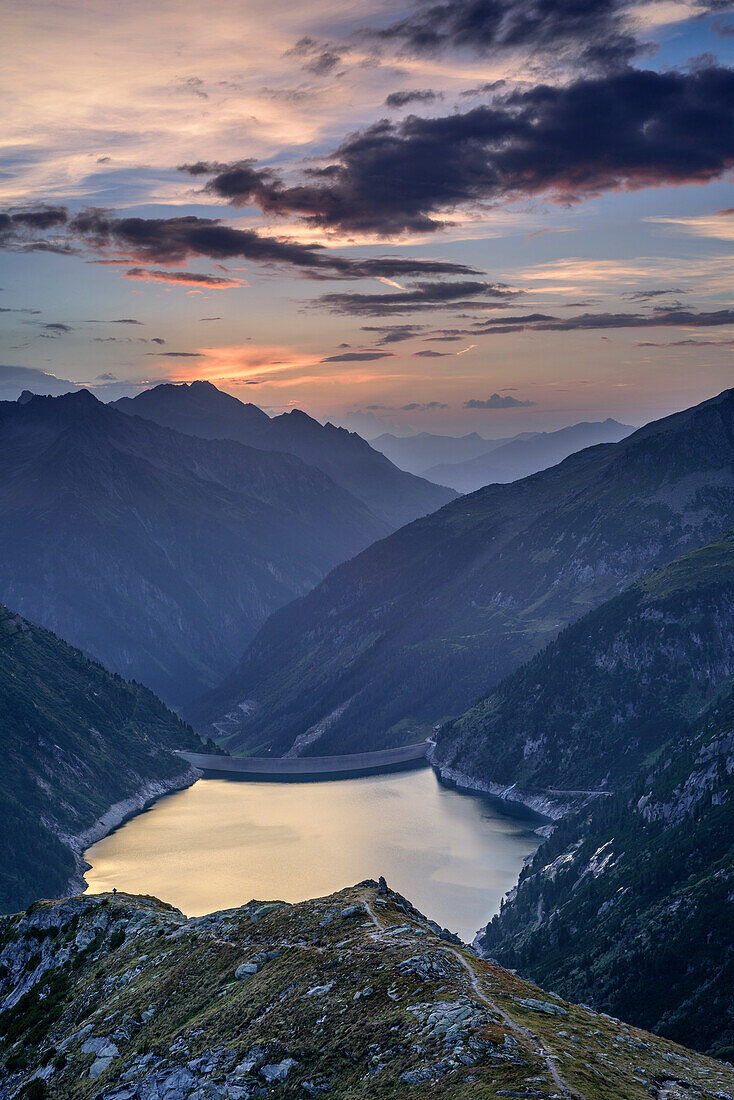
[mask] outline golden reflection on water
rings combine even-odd
[[[158,896],[191,916],[240,905],[253,898],[298,901],[327,894],[361,880],[385,875],[387,881],[433,919],[471,940],[476,930],[498,910],[501,896],[514,885],[525,858],[539,843],[528,822],[500,815],[488,802],[441,787],[431,769],[389,775],[319,783],[248,783],[223,779],[201,780],[188,789],[164,798],[86,851],[88,893],[117,890]]]

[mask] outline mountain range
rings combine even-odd
[[[413,476],[398,468],[358,435],[328,423],[323,425],[298,409],[272,417],[253,404],[242,402],[205,381],[195,381],[188,384],[163,384],[142,392],[134,398],[123,398],[112,403],[119,411],[140,416],[180,432],[207,439],[229,439],[263,450],[293,454],[325,474],[335,483],[363,502],[376,518],[392,530],[438,508],[456,496],[455,491]]]
[[[251,901],[238,908],[190,919],[157,899],[120,894],[38,903],[25,913],[0,919],[0,1096],[40,1100],[233,1100],[310,1097],[477,1100],[481,1097],[564,1098],[568,1100],[723,1100],[734,1091],[734,1068],[552,994],[480,958],[448,936],[383,881],[367,880],[333,895],[297,903]]]
[[[425,470],[425,477],[453,487],[462,493],[471,493],[485,485],[515,481],[559,463],[575,452],[596,444],[618,442],[632,433],[635,429],[610,418],[603,422],[589,423],[582,422],[553,432],[519,436],[508,441],[497,441],[500,445],[463,461],[433,465]]]
[[[55,636],[0,605],[0,751],[3,760],[0,781],[0,912],[15,911],[43,896],[58,896],[83,888],[81,852],[100,835],[155,796],[190,782],[193,775],[172,750],[202,747],[198,738],[147,689],[112,674]]]
[[[529,439],[538,433],[526,432],[519,436],[494,439],[487,439],[475,432],[459,437],[438,435],[430,432],[422,432],[409,436],[397,436],[387,432],[371,440],[371,446],[380,451],[398,467],[415,474],[421,474],[432,466],[459,463],[483,455],[515,438]]]
[[[512,484],[489,486],[401,529],[337,568],[310,593],[274,614],[249,646],[233,674],[188,712],[197,727],[217,732],[232,750],[317,753],[381,747],[406,740],[461,712],[555,637],[560,630],[656,567],[706,543],[734,523],[734,391],[727,391],[705,403],[643,427],[619,443],[589,447],[551,468]]]
[[[319,470],[292,455],[254,449],[232,441],[195,438],[103,405],[86,390],[54,398],[27,395],[21,402],[0,402],[0,599],[36,623],[49,628],[122,675],[142,681],[170,703],[181,703],[215,684],[234,663],[253,634],[273,610],[310,589],[335,565],[390,531],[389,525]]]

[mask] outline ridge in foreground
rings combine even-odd
[[[331,896],[295,904],[253,901],[240,908],[189,919],[157,899],[124,895],[87,896],[33,905],[26,913],[0,918],[0,1100],[16,1096],[85,1100],[238,1100],[274,1097],[486,1098],[504,1096],[573,1100],[725,1099],[734,1097],[734,1068],[557,997],[476,956],[384,884],[368,880]]]

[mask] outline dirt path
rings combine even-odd
[[[562,1078],[552,1056],[540,1039],[528,1029],[518,1023],[486,994],[481,985],[481,978],[470,960],[457,948],[442,944],[441,949],[454,956],[468,973],[475,994],[492,1012],[500,1016],[509,1028],[517,1036],[528,1041],[545,1064],[554,1083],[564,1100],[586,1100],[582,1093],[569,1087]],[[378,930],[385,933],[388,929],[380,922],[368,898],[364,898],[365,909]],[[668,1100],[668,1094],[660,1092],[657,1100]]]

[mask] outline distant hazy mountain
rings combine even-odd
[[[434,763],[483,781],[515,786],[523,791],[540,792],[549,789],[617,789],[630,781],[644,760],[652,757],[682,720],[693,718],[734,678],[734,534],[730,533],[658,570],[564,629],[547,647],[459,718],[446,724],[438,734]]]
[[[498,445],[464,461],[447,462],[423,468],[428,478],[453,487],[463,493],[470,493],[490,483],[506,483],[523,478],[562,461],[574,452],[596,444],[617,442],[634,432],[634,427],[621,424],[611,418],[599,423],[579,423],[554,432],[520,436],[506,442],[496,441]]]
[[[236,670],[211,697],[191,712],[199,723],[228,715],[232,749],[257,746],[281,753],[297,742],[307,754],[395,744],[464,709],[551,640],[558,631],[653,568],[711,540],[734,522],[734,390],[707,402],[642,428],[620,443],[591,447],[534,476],[506,485],[491,485],[409,525],[333,571],[311,594],[274,614],[251,644]]]
[[[440,507],[456,496],[454,491],[415,477],[396,467],[358,435],[330,424],[323,425],[298,409],[272,418],[255,405],[243,403],[207,382],[200,381],[182,385],[163,384],[141,393],[136,398],[123,398],[113,404],[121,411],[138,415],[181,432],[209,439],[231,439],[260,449],[293,454],[325,473],[337,484],[365,503],[375,516],[394,529]]]
[[[386,455],[396,466],[415,474],[422,474],[423,471],[440,463],[449,464],[459,463],[488,453],[510,441],[510,437],[493,440],[484,438],[475,432],[461,437],[443,436],[425,432],[413,436],[401,437],[386,432],[370,442],[372,447]],[[536,433],[523,433],[522,438],[529,438]]]
[[[597,799],[560,826],[520,875],[520,883],[476,942],[483,952],[569,997],[730,1061],[734,1059],[734,923],[731,916],[734,873],[734,696],[729,693],[692,725],[669,725],[672,736],[613,798]]]
[[[138,795],[137,810],[150,798],[184,783],[187,769],[171,750],[201,745],[197,737],[147,689],[113,675],[47,631],[33,625],[0,604],[0,852],[0,912],[15,911],[39,898],[66,894],[73,877],[79,890],[81,836],[114,804]]]
[[[101,404],[85,390],[62,397],[35,397],[24,403],[0,403],[0,599],[123,674],[149,684],[167,701],[179,703],[214,683],[230,668],[259,625],[279,606],[308,591],[332,567],[389,531],[363,504],[319,471],[291,455],[255,450],[227,440],[208,441],[181,434]]]

